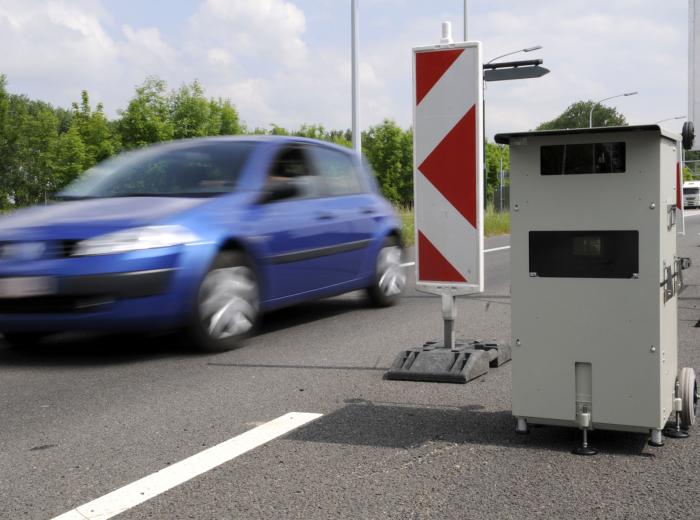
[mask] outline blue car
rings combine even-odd
[[[303,302],[365,288],[370,302],[380,307],[396,303],[405,286],[399,221],[391,205],[380,195],[374,178],[360,156],[348,149],[313,140],[281,137],[228,137],[185,140],[152,146],[116,156],[92,168],[61,192],[51,204],[21,210],[0,218],[0,331],[11,345],[28,345],[51,333],[73,330],[91,330],[119,332],[186,331],[194,345],[204,351],[223,351],[237,346],[254,328],[263,312]]]

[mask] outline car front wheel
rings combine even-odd
[[[367,288],[367,293],[371,303],[376,306],[381,307],[391,306],[398,302],[404,290],[406,281],[405,269],[402,265],[403,261],[403,249],[397,239],[393,237],[388,237],[384,242],[378,254],[375,269],[375,275],[373,284]]]
[[[200,284],[193,321],[190,326],[190,335],[199,350],[210,352],[226,351],[239,346],[242,340],[250,335],[257,322],[259,314],[259,290],[256,275],[246,256],[239,252],[221,252],[217,256]]]

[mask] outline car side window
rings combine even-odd
[[[278,182],[287,182],[291,180],[296,184],[299,194],[296,198],[305,198],[318,196],[318,180],[310,168],[308,158],[303,147],[291,146],[284,149],[279,153],[273,164],[268,176],[267,184]]]
[[[311,148],[314,159],[315,167],[317,168],[319,176],[323,179],[325,188],[328,195],[345,195],[361,193],[365,191],[359,177],[354,163],[349,155],[343,152],[320,146],[315,146]]]

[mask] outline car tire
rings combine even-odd
[[[10,332],[2,334],[5,342],[14,348],[30,348],[39,344],[43,338],[48,335],[44,333],[28,332]]]
[[[192,318],[188,330],[190,338],[194,343],[197,350],[205,352],[222,352],[238,347],[244,339],[251,335],[259,319],[259,288],[256,274],[246,255],[240,252],[223,251],[217,255],[201,282],[198,289]]]
[[[403,248],[398,240],[394,237],[387,237],[384,241],[376,259],[374,280],[371,286],[367,287],[367,294],[370,302],[373,306],[380,307],[386,307],[394,305],[399,302],[405,286],[406,279],[405,268],[402,266],[404,254]]]

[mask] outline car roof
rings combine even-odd
[[[276,144],[280,145],[297,143],[318,145],[332,148],[350,155],[356,154],[352,149],[326,141],[304,137],[279,135],[244,134],[246,135],[234,135],[191,138],[154,143],[150,146],[165,146],[175,148],[185,147],[188,145],[204,143],[229,142],[250,142]]]

